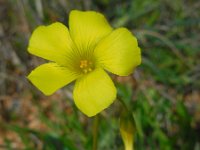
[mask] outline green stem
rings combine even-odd
[[[126,103],[119,97],[117,99],[120,101],[123,107],[127,112],[131,113],[131,112],[128,107]]]
[[[94,117],[93,124],[93,146],[92,150],[97,150],[98,138],[98,134],[99,120],[99,115],[97,115]]]

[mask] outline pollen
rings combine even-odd
[[[93,69],[93,63],[91,61],[87,60],[81,60],[80,62],[80,66],[79,66],[82,72],[86,74],[87,73],[91,72]]]

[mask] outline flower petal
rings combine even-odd
[[[104,37],[109,34],[112,30],[111,26],[109,25],[107,21],[103,15],[97,12],[93,11],[86,11],[84,12],[76,10],[72,10],[69,17],[69,22],[70,34],[73,40],[80,51],[81,52],[89,51],[90,50],[94,50],[94,47],[97,43],[99,41]]]
[[[56,62],[60,64],[66,64],[66,59],[68,59],[70,54],[67,53],[70,53],[74,47],[74,45],[70,37],[70,35],[67,27],[61,23],[57,22],[47,26],[40,26],[35,29],[30,39],[29,43],[28,50],[30,53],[43,58],[49,60]]]
[[[44,64],[38,67],[34,70],[28,75],[28,79],[39,89],[46,95],[50,95],[60,88],[71,82],[77,78],[79,77],[79,75],[75,73],[72,72],[65,67],[62,67],[58,65],[55,63],[46,63],[48,64]]]
[[[92,72],[88,74],[77,80],[75,86],[73,94],[75,102],[75,103],[80,110],[85,114],[90,117],[95,115],[101,111],[106,108],[115,100],[116,96],[116,89],[112,81],[105,71],[101,69],[97,69]]]
[[[99,42],[97,46],[94,51],[94,54],[97,60],[97,63],[102,66],[107,70],[115,74],[123,76],[129,75],[133,70],[135,67],[141,63],[141,54],[140,49],[138,46],[137,39],[125,28],[120,28],[115,30],[109,35]]]

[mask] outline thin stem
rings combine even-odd
[[[97,115],[94,117],[93,124],[93,146],[92,150],[97,150],[98,140],[98,134],[99,120],[99,115]]]
[[[119,97],[117,99],[120,101],[123,107],[126,111],[130,113],[130,111],[126,103]]]

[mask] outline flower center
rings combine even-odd
[[[87,73],[91,72],[93,69],[93,63],[91,61],[87,60],[81,60],[80,63],[79,68],[80,66],[81,71],[86,74]]]

